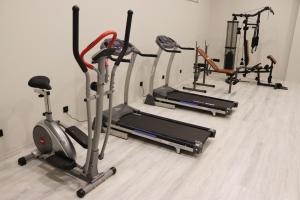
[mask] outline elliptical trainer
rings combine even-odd
[[[86,96],[85,100],[87,110],[88,136],[78,128],[73,126],[67,128],[61,123],[53,119],[51,110],[49,97],[51,88],[49,78],[44,76],[35,76],[28,82],[29,86],[35,88],[34,91],[39,94],[39,97],[44,98],[46,111],[42,114],[47,118],[37,123],[33,131],[33,138],[36,146],[36,150],[29,154],[18,159],[18,164],[22,166],[26,165],[28,161],[35,158],[45,161],[51,165],[65,171],[78,178],[87,182],[87,185],[77,191],[77,196],[82,198],[97,186],[116,173],[116,168],[112,167],[108,170],[104,172],[98,172],[97,164],[99,159],[103,159],[106,146],[110,130],[109,128],[106,130],[105,137],[101,150],[100,157],[98,148],[100,136],[102,128],[103,102],[104,95],[107,93],[111,94],[114,91],[110,90],[104,93],[105,76],[108,72],[105,63],[106,58],[112,55],[115,49],[109,47],[97,53],[97,57],[99,62],[98,68],[85,64],[80,57],[78,45],[79,35],[79,7],[73,5],[73,53],[76,60],[82,71],[85,75],[86,81]],[[69,136],[73,138],[78,144],[87,149],[86,160],[82,167],[76,161],[76,152],[72,142]],[[98,85],[97,95],[91,95],[90,84],[91,83],[88,68],[94,70],[97,74],[97,87]],[[117,36],[115,31],[109,31],[102,34],[83,51],[86,52],[93,48],[100,40],[107,36],[112,35],[112,44]],[[128,11],[125,39],[125,42],[129,43],[130,30],[133,11]],[[91,101],[96,100],[96,119],[94,132],[92,128]],[[119,65],[125,53],[120,54],[115,63],[115,67]],[[109,98],[110,104],[113,99]],[[123,50],[126,51],[126,45]]]

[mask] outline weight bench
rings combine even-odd
[[[214,72],[226,74],[228,76],[229,76],[226,80],[226,81],[229,85],[229,88],[228,93],[231,93],[232,87],[232,85],[234,85],[238,83],[240,81],[237,79],[237,75],[238,71],[236,70],[225,69],[220,67],[207,55],[203,49],[199,48],[197,48],[197,51],[206,61],[213,69],[212,71]]]

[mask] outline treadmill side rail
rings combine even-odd
[[[116,131],[123,133],[125,132],[133,135],[148,139],[159,143],[174,147],[177,153],[180,153],[181,151],[182,150],[187,151],[193,153],[202,153],[203,147],[203,143],[199,141],[195,141],[195,144],[191,147],[166,140],[156,137],[150,136],[149,134],[145,134],[139,131],[136,131],[122,127],[114,125],[110,126]]]
[[[230,114],[231,110],[225,109],[227,110],[223,110],[215,109],[211,108],[198,105],[197,105],[190,103],[174,101],[162,98],[156,98],[155,101],[156,99],[155,105],[159,106],[161,104],[167,104],[171,106],[172,105],[174,105],[176,108],[176,104],[178,106],[182,106],[191,108],[199,110],[207,111],[212,113],[214,117],[216,114],[220,114],[225,115]],[[169,107],[164,107],[167,108]],[[162,105],[161,107],[163,107]]]

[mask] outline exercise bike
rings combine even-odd
[[[42,115],[46,118],[36,124],[33,130],[33,139],[37,149],[31,153],[18,159],[18,164],[22,166],[26,165],[28,161],[35,159],[39,159],[46,162],[55,167],[65,171],[78,178],[87,182],[87,185],[77,191],[77,196],[81,198],[97,186],[116,173],[116,168],[112,167],[104,172],[99,172],[97,167],[98,161],[104,158],[104,154],[107,143],[110,130],[110,120],[108,123],[103,144],[100,152],[98,148],[100,136],[102,129],[103,101],[105,94],[112,94],[112,90],[104,92],[104,86],[107,81],[105,78],[108,72],[105,60],[113,54],[116,49],[110,48],[117,36],[116,32],[112,31],[108,31],[102,34],[85,49],[82,51],[85,53],[92,49],[98,43],[107,36],[112,36],[112,41],[108,48],[102,50],[97,53],[95,57],[99,63],[97,68],[90,64],[85,62],[80,56],[78,48],[79,30],[79,7],[73,5],[73,53],[76,60],[82,71],[85,75],[86,81],[86,96],[85,100],[87,110],[88,136],[76,126],[67,127],[60,122],[53,119],[50,103],[50,92],[52,88],[50,84],[50,79],[45,76],[35,76],[29,80],[28,85],[33,88],[40,98],[43,98],[45,103],[45,111]],[[116,60],[114,67],[118,66],[122,60],[128,47],[131,23],[133,12],[128,11],[125,39],[123,51]],[[76,151],[70,137],[84,148],[87,149],[85,164],[82,166],[76,162]],[[97,94],[92,96],[90,86],[91,83],[88,69],[91,69],[97,73]],[[96,113],[95,128],[93,132],[92,128],[91,101],[96,100]],[[112,98],[109,98],[109,105],[112,106]]]

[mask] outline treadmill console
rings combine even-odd
[[[177,43],[172,38],[162,35],[158,36],[157,35],[156,42],[159,46],[160,47],[163,49],[170,49],[172,50],[178,47]]]

